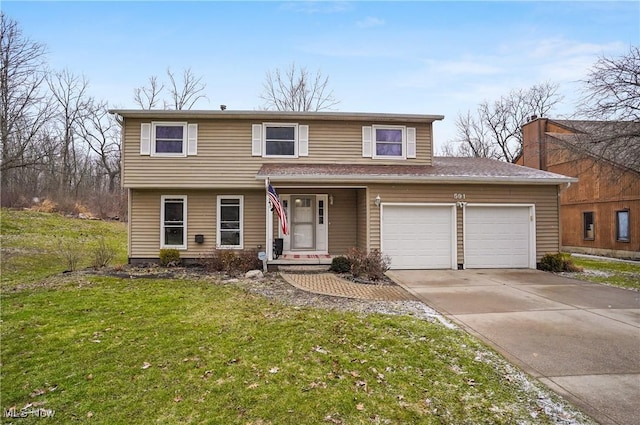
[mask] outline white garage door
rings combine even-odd
[[[469,206],[465,209],[464,234],[465,268],[526,268],[535,267],[535,249],[532,243],[535,239],[535,224],[532,219],[529,206]]]
[[[391,269],[448,269],[456,267],[455,248],[455,209],[451,206],[397,205],[382,205],[381,241],[382,252],[391,258]]]

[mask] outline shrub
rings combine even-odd
[[[333,257],[331,265],[330,270],[337,273],[347,273],[351,271],[351,263],[347,257],[343,256]]]
[[[564,253],[548,253],[543,256],[540,262],[537,267],[540,270],[552,272],[581,272],[583,269],[580,267],[575,265],[572,260],[570,254]]]
[[[161,266],[166,267],[176,266],[180,264],[181,260],[180,256],[180,252],[176,249],[161,249],[159,255],[159,262]]]
[[[262,263],[258,258],[257,250],[247,250],[239,251],[215,249],[208,254],[202,259],[202,263],[206,270],[212,272],[223,272],[231,276],[237,276],[245,273],[250,270],[258,269],[262,269]]]
[[[98,240],[97,244],[91,248],[92,266],[97,269],[100,268],[105,267],[115,258],[116,254],[116,249],[112,246],[108,245],[105,240],[104,236],[101,236]],[[179,260],[179,253],[178,258]]]
[[[388,256],[382,254],[379,250],[375,249],[368,252],[355,248],[351,248],[347,254],[347,259],[351,265],[351,272],[354,277],[364,277],[372,281],[376,281],[381,279],[384,277],[384,273],[389,269],[390,259]]]
[[[84,244],[78,242],[74,240],[58,240],[58,252],[60,256],[65,263],[68,271],[73,271],[77,270],[78,265],[84,256]]]

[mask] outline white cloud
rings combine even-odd
[[[384,20],[376,17],[369,16],[365,18],[356,22],[356,26],[359,28],[369,28],[382,26],[386,23],[385,22]]]

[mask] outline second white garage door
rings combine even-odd
[[[450,269],[456,267],[455,246],[455,208],[448,205],[386,205],[382,204],[381,245],[382,252],[391,257],[391,269]]]
[[[535,268],[535,249],[534,245],[535,237],[535,224],[533,220],[533,212],[531,206],[466,206],[464,221],[464,257],[465,268]]]

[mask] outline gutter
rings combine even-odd
[[[379,183],[400,182],[419,183],[423,182],[428,183],[463,184],[514,184],[551,185],[571,184],[579,179],[569,177],[565,178],[554,178],[542,179],[513,177],[451,176],[447,177],[439,176],[383,176],[373,177],[364,175],[330,175],[326,176],[308,175],[300,175],[272,176],[257,175],[256,180],[267,180],[284,182],[295,181],[311,181],[318,182],[325,181],[332,182],[336,181],[343,182],[353,181],[360,182]]]

